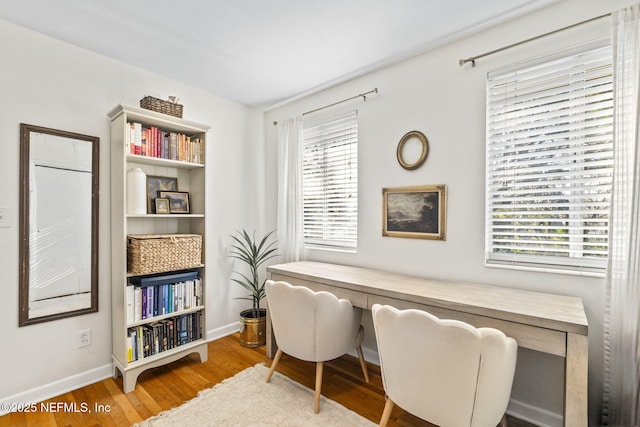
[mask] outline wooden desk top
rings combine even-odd
[[[408,301],[416,303],[488,317],[582,335],[588,335],[588,324],[581,298],[542,293],[485,285],[435,280],[364,268],[317,262],[303,261],[269,266],[266,270],[273,273],[360,292]]]

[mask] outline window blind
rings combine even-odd
[[[332,248],[355,249],[357,245],[357,147],[358,138],[357,111],[350,113],[304,129],[303,176],[303,224],[305,245]]]
[[[608,248],[608,232],[613,166],[613,135],[612,62],[610,46],[586,50],[509,70],[489,73],[487,81],[486,236],[486,259],[488,264],[505,264],[600,273],[606,268]]]

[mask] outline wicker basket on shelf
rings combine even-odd
[[[182,118],[183,110],[183,105],[173,102],[163,100],[150,96],[146,96],[140,100],[140,107],[165,114],[180,118]]]
[[[128,235],[127,255],[128,273],[138,275],[156,273],[197,267],[201,265],[202,236],[194,234],[158,234],[154,235],[138,234]]]

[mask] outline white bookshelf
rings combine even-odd
[[[205,151],[209,126],[144,109],[122,105],[117,105],[108,115],[111,121],[111,180],[112,320],[113,373],[115,378],[122,374],[124,393],[134,390],[138,376],[145,370],[172,362],[192,353],[198,353],[202,363],[208,359],[206,336],[206,296],[204,254],[206,238],[205,228],[205,164],[195,163],[130,154],[130,123],[137,122],[146,127],[154,126],[166,132],[175,132],[199,138]],[[185,310],[135,321],[127,321],[127,288],[130,278],[137,275],[127,272],[127,236],[131,234],[169,234],[174,233],[202,235],[202,263],[188,270],[197,272],[203,287],[202,304]],[[190,214],[127,214],[127,171],[133,168],[141,168],[147,176],[177,177],[178,191],[189,191]],[[202,337],[182,345],[130,362],[126,343],[129,329],[181,315],[190,315],[202,313],[200,333]]]

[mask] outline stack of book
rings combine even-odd
[[[135,122],[126,124],[129,126],[129,139],[128,144],[130,154],[174,160],[202,164],[204,163],[203,143],[199,137],[186,135],[181,133],[164,131],[154,126],[149,127],[145,127],[140,123]]]
[[[202,333],[203,311],[196,312],[164,319],[151,323],[128,328],[127,343],[127,352],[128,362],[136,361],[188,343],[202,338]]]
[[[164,275],[132,277],[129,280],[130,284],[127,288],[127,320],[129,324],[157,316],[161,316],[201,306],[203,305],[203,295],[202,282],[196,271]]]

